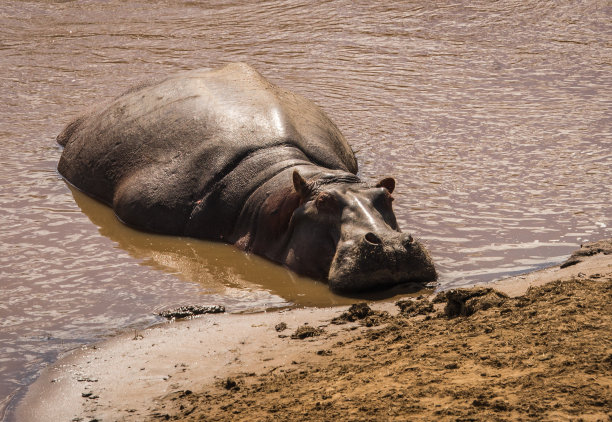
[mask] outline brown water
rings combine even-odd
[[[349,303],[354,299],[335,296],[324,286],[227,246],[131,231],[116,221],[109,209],[68,188],[54,170],[61,151],[53,139],[70,119],[90,105],[113,96],[141,80],[187,69],[216,66],[233,61],[248,61],[273,82],[313,99],[330,115],[350,141],[359,159],[361,176],[369,180],[392,174],[398,181],[395,205],[400,226],[425,240],[438,266],[441,288],[462,286],[558,263],[581,242],[610,236],[612,148],[612,11],[609,1],[561,2],[541,1],[467,2],[296,2],[125,2],[121,1],[27,2],[4,0],[0,5],[0,139],[3,145],[0,160],[0,420],[8,397],[62,351],[131,327],[143,327],[156,321],[154,310],[182,302],[219,303],[234,312],[286,307]]]

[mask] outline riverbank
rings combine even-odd
[[[612,414],[612,244],[610,240],[580,250],[571,266],[552,268],[468,290],[445,292],[435,297],[357,308],[302,309],[276,313],[248,315],[209,315],[193,320],[130,333],[71,353],[52,366],[31,386],[16,412],[18,421],[43,420],[332,420],[340,418],[355,420],[425,420],[448,419],[456,420],[525,419],[561,420],[580,417],[586,420],[609,420]]]

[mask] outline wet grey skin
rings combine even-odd
[[[311,236],[318,241],[317,253],[321,262],[330,262],[322,267],[320,273],[313,272],[311,276],[327,279],[331,289],[338,292],[355,292],[387,288],[396,285],[411,282],[423,283],[435,280],[437,276],[433,262],[424,247],[409,234],[401,233],[391,206],[395,181],[391,178],[386,178],[373,187],[368,186],[355,177],[340,176],[332,177],[328,176],[324,184],[318,181],[309,184],[302,180],[298,172],[294,172],[295,185],[305,184],[306,188],[296,187],[296,191],[305,191],[307,200],[295,218],[316,221],[321,231],[303,235]],[[333,183],[340,178],[341,183]]]
[[[141,85],[75,119],[57,138],[64,149],[57,168],[63,177],[77,188],[111,206],[120,220],[133,227],[154,232],[228,242],[241,249],[266,257],[299,273],[328,282],[331,289],[342,293],[381,289],[408,282],[425,282],[437,279],[434,266],[425,248],[409,235],[400,233],[391,204],[395,180],[386,177],[375,186],[368,186],[357,177],[357,162],[349,144],[332,121],[311,101],[273,85],[249,65],[238,63],[212,70],[204,69],[180,73],[157,82]]]

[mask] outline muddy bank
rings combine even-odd
[[[272,373],[241,373],[232,377],[232,389],[219,387],[203,391],[176,391],[163,397],[160,404],[152,409],[151,418],[163,420],[334,420],[347,417],[351,420],[609,420],[612,415],[612,269],[608,261],[607,271],[587,274],[583,272],[530,289],[523,295],[513,298],[487,287],[441,293],[433,302],[425,298],[399,302],[401,313],[374,322],[375,326],[342,337],[330,346],[318,349],[310,347],[313,355],[325,356],[324,360],[307,359],[296,366],[285,365]]]
[[[559,420],[610,420],[612,411],[612,255],[602,252],[580,255],[579,262],[561,269],[557,267],[495,283],[496,291],[486,287],[442,293],[435,298],[423,298],[378,306],[335,309],[298,310],[281,313],[249,315],[208,315],[198,319],[126,335],[73,353],[48,369],[30,389],[17,411],[18,420],[209,420],[332,420],[344,417],[353,420],[504,420],[508,419]]]
[[[501,419],[566,420],[580,417],[584,420],[609,420],[612,416],[612,348],[610,342],[612,331],[612,281],[609,276],[603,281],[588,278],[558,281],[531,290],[523,297],[490,302],[491,293],[470,299],[476,307],[492,307],[477,310],[471,316],[449,320],[442,311],[421,312],[421,318],[403,314],[391,317],[383,327],[368,329],[312,353],[326,357],[324,361],[309,359],[296,366],[287,365],[270,374],[241,373],[231,378],[231,388],[222,383],[216,388],[198,391],[182,390],[164,396],[161,403],[152,409],[151,418],[165,420],[335,420],[347,417],[351,420],[490,420]]]

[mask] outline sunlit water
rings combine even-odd
[[[295,276],[284,269],[222,245],[137,232],[118,224],[111,211],[68,187],[54,170],[61,152],[53,139],[74,115],[144,79],[197,67],[214,67],[232,61],[247,61],[275,83],[300,93],[318,103],[339,126],[357,153],[361,176],[371,181],[390,174],[398,180],[394,203],[400,226],[425,241],[440,271],[440,288],[468,285],[558,263],[582,242],[610,236],[612,148],[612,11],[609,1],[563,2],[528,1],[484,2],[372,2],[332,1],[314,5],[309,2],[149,2],[89,1],[74,3],[4,1],[0,3],[0,139],[3,145],[0,160],[0,410],[17,387],[28,384],[44,364],[54,360],[59,352],[132,327],[140,328],[157,321],[154,311],[177,303],[223,304],[233,312],[300,306],[343,304],[356,300],[332,295],[325,285]]]

